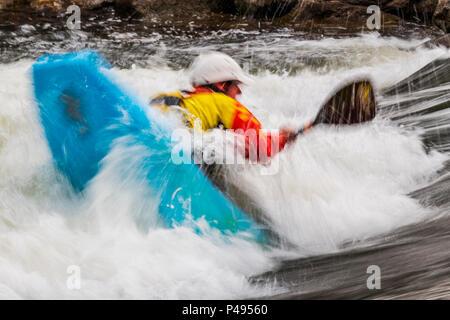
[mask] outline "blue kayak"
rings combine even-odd
[[[169,227],[187,225],[187,221],[205,220],[211,228],[216,228],[226,235],[239,235],[262,243],[266,242],[266,234],[260,225],[239,209],[232,202],[216,189],[195,164],[174,164],[171,158],[172,143],[170,128],[156,117],[152,118],[146,110],[147,104],[118,85],[107,71],[111,66],[103,57],[94,51],[88,50],[74,53],[45,55],[38,59],[32,67],[34,93],[42,124],[55,164],[68,179],[76,190],[82,191],[101,168],[103,159],[107,156],[117,141],[124,137],[128,144],[137,144],[145,147],[146,152],[140,165],[140,170],[145,178],[146,183],[145,187],[160,198],[159,212],[163,226]],[[193,228],[200,232],[194,223]]]

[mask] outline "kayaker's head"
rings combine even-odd
[[[241,93],[240,86],[242,84],[248,84],[251,80],[244,72],[236,61],[226,54],[218,52],[207,52],[198,56],[193,63],[191,69],[191,82],[193,86],[214,86],[229,96],[234,98]]]

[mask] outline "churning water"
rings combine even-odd
[[[286,125],[299,128],[315,115],[320,106],[337,86],[356,77],[370,76],[378,92],[405,78],[435,59],[450,56],[444,48],[427,49],[417,46],[427,39],[404,40],[369,34],[343,39],[302,40],[301,35],[285,31],[266,33],[237,31],[210,33],[197,39],[181,36],[172,38],[158,34],[112,33],[107,38],[81,32],[71,34],[59,31],[42,33],[29,25],[14,31],[16,36],[9,39],[3,30],[0,74],[0,298],[113,298],[188,299],[243,298],[275,295],[288,290],[281,284],[270,281],[254,283],[249,278],[275,269],[286,259],[335,253],[352,246],[364,246],[368,239],[394,231],[399,227],[435,218],[441,211],[423,204],[408,194],[433,182],[449,157],[448,153],[424,149],[420,130],[412,125],[400,127],[381,114],[373,122],[355,127],[317,127],[301,137],[277,157],[275,175],[262,175],[258,164],[242,170],[232,167],[227,170],[227,179],[238,185],[261,211],[270,226],[283,240],[278,248],[267,249],[241,239],[226,241],[212,234],[203,238],[187,228],[163,229],[157,225],[157,198],[141,192],[138,180],[120,178],[122,152],[116,150],[106,157],[104,168],[89,186],[84,195],[77,195],[54,166],[33,99],[30,67],[36,57],[45,52],[61,52],[89,47],[98,49],[108,57],[115,67],[112,72],[119,82],[146,99],[160,92],[189,88],[187,66],[198,53],[204,50],[221,50],[235,57],[254,77],[254,82],[244,88],[240,101],[253,112],[266,128],[274,129]],[[81,287],[70,291],[70,266],[80,267]],[[20,50],[17,45],[20,41],[25,44]]]

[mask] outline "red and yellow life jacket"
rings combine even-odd
[[[263,133],[261,124],[252,113],[236,100],[212,88],[200,86],[195,88],[193,92],[180,92],[164,93],[157,96],[151,101],[151,104],[164,108],[175,105],[181,107],[185,112],[186,119],[190,126],[194,127],[196,121],[200,120],[202,130],[206,131],[223,125],[224,129],[243,130],[243,133],[253,129],[257,135],[257,139],[247,139],[246,151],[248,151],[249,141],[254,141],[257,145],[258,156],[260,148],[264,148],[268,157],[273,156],[277,151],[281,151],[285,145],[287,137],[280,135],[274,136],[269,133]],[[276,142],[279,148],[274,147]]]

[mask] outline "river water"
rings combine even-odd
[[[424,268],[444,275],[449,267],[445,262],[450,227],[442,201],[423,201],[430,193],[428,187],[446,175],[445,163],[450,157],[443,141],[424,147],[424,131],[434,128],[434,138],[439,132],[439,126],[447,128],[450,117],[445,112],[421,126],[422,115],[407,121],[391,121],[400,111],[385,107],[373,122],[356,127],[344,128],[319,127],[306,134],[279,155],[275,174],[262,175],[260,165],[243,169],[229,168],[226,176],[243,190],[283,241],[271,250],[238,238],[225,242],[218,236],[201,237],[187,228],[163,229],[154,222],[158,213],[151,204],[155,201],[131,188],[117,185],[116,170],[102,170],[81,198],[54,167],[33,100],[30,68],[36,58],[47,52],[64,52],[88,48],[99,50],[112,62],[114,75],[120,83],[146,99],[160,92],[189,88],[188,66],[198,53],[207,50],[221,50],[233,56],[255,79],[244,89],[240,101],[255,114],[266,128],[277,128],[284,125],[299,128],[315,115],[322,103],[339,84],[360,77],[372,78],[382,107],[396,102],[383,97],[383,92],[436,59],[450,57],[448,49],[419,47],[427,38],[384,38],[376,33],[358,35],[352,38],[320,38],[307,40],[304,34],[287,29],[264,31],[239,30],[206,32],[195,36],[175,30],[160,33],[133,30],[121,32],[97,25],[88,31],[68,31],[48,23],[0,28],[0,298],[66,298],[233,299],[263,297],[311,297],[318,298],[401,297],[421,291],[422,297],[430,292],[425,289],[444,283],[445,277],[427,277],[419,288],[409,286],[411,281],[409,267],[433,252],[438,258]],[[375,292],[366,288],[368,265],[380,265],[383,285],[393,289]],[[406,264],[386,271],[386,283],[383,283],[384,265],[394,257],[403,260]],[[81,287],[74,289],[69,285],[74,266],[80,271]],[[407,253],[425,242],[441,248],[436,252],[425,248],[414,256]],[[413,237],[404,250],[398,248],[399,240]],[[136,216],[150,216],[142,226]],[[394,245],[398,250],[393,253],[382,250]],[[365,253],[371,258],[360,259]]]

